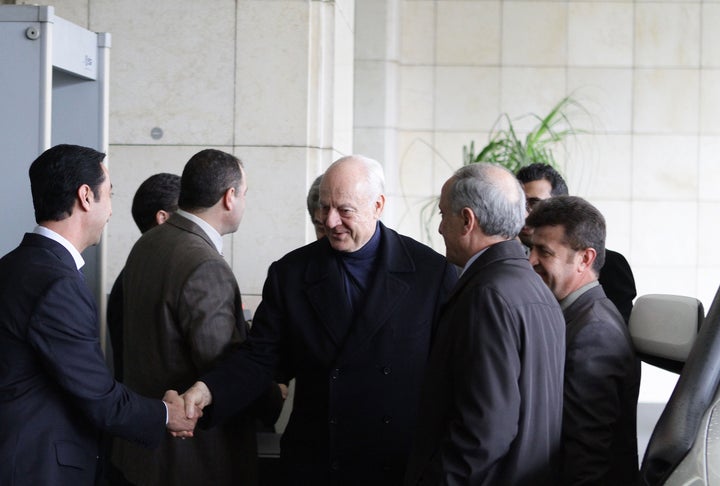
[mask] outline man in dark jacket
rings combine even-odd
[[[405,481],[405,485],[556,485],[559,476],[564,350],[564,321],[559,306],[547,288],[531,268],[521,244],[516,239],[525,217],[525,199],[519,183],[509,171],[491,164],[472,164],[458,170],[443,186],[439,206],[442,217],[439,230],[445,241],[448,260],[463,269],[459,280],[442,311],[424,382],[416,435]]]
[[[588,202],[578,197],[560,196],[539,203],[527,219],[527,225],[532,228],[532,248],[529,259],[536,271],[544,280],[560,303],[566,322],[566,352],[563,423],[563,484],[631,485],[636,483],[638,468],[636,426],[636,412],[640,381],[640,362],[636,357],[629,333],[620,314],[599,285],[597,276],[604,260],[605,223],[602,214]]]
[[[379,220],[385,204],[382,168],[378,162],[361,156],[348,156],[334,162],[323,175],[320,185],[320,201],[326,237],[296,250],[271,265],[248,341],[243,348],[185,392],[186,404],[208,405],[207,416],[219,421],[241,409],[264,388],[276,367],[281,378],[296,380],[293,410],[281,442],[281,461],[285,476],[283,484],[316,485],[397,485],[402,481],[417,414],[420,386],[429,351],[434,319],[456,277],[456,271],[443,257],[427,247],[384,226]]]
[[[144,233],[154,227],[165,222],[177,209],[180,189],[180,176],[168,173],[159,173],[151,176],[141,184],[134,195],[131,210],[133,218],[140,232]],[[123,382],[123,341],[122,320],[123,290],[122,283],[124,271],[121,271],[115,281],[108,297],[106,317],[112,351],[114,376],[119,381]]]

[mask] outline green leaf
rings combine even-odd
[[[571,96],[567,96],[559,101],[543,118],[535,114],[524,115],[537,120],[536,126],[521,140],[518,136],[512,120],[508,114],[504,113],[499,116],[490,132],[488,143],[474,157],[474,141],[470,141],[469,150],[463,147],[463,163],[489,162],[499,164],[514,172],[525,166],[536,162],[549,164],[558,169],[553,151],[560,146],[564,147],[566,140],[584,131],[575,128],[570,121],[570,116],[575,109],[587,114],[583,106]]]

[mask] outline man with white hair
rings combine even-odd
[[[421,382],[429,352],[434,320],[456,278],[456,270],[440,255],[429,248],[384,226],[379,220],[385,205],[383,173],[380,163],[362,156],[347,156],[330,165],[320,182],[320,206],[326,237],[291,252],[271,265],[248,341],[223,364],[206,375],[184,394],[189,416],[193,416],[192,403],[205,408],[206,418],[215,423],[231,416],[252,401],[265,388],[274,371],[282,379],[297,379],[293,410],[281,442],[281,462],[285,484],[396,485],[402,481],[416,417]]]
[[[513,174],[498,165],[472,164],[458,170],[443,186],[439,206],[442,217],[439,230],[445,241],[448,260],[463,269],[459,280],[441,313],[423,387],[417,431],[405,481],[406,485],[555,485],[558,481],[563,399],[564,318],[555,298],[531,267],[516,237],[524,223],[525,197]]]

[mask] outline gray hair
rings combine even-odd
[[[476,217],[480,228],[487,236],[500,236],[510,239],[515,238],[523,227],[525,219],[525,196],[520,184],[512,173],[500,165],[485,163],[473,163],[457,170],[453,176],[454,181],[450,191],[450,205],[453,212],[458,213],[465,207],[471,208]]]
[[[314,180],[310,187],[306,200],[307,209],[311,220],[314,220],[314,215],[316,210],[320,208],[320,204],[319,200],[320,196],[320,190],[319,192],[320,183],[322,179],[322,173]]]
[[[366,181],[368,192],[370,199],[374,200],[385,193],[385,181],[384,170],[382,166],[377,160],[361,155],[348,155],[337,160],[330,166],[352,160],[361,163],[366,170],[367,177]]]
[[[385,193],[385,181],[384,170],[381,164],[377,160],[361,156],[361,159],[365,164],[368,171],[368,185],[371,190],[373,196],[376,197]]]

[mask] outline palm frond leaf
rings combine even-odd
[[[463,164],[483,162],[490,162],[499,164],[514,172],[524,166],[537,162],[549,164],[557,168],[557,163],[553,152],[559,144],[563,144],[567,139],[585,132],[573,126],[570,119],[575,110],[587,114],[587,110],[576,100],[569,95],[561,99],[543,118],[535,114],[525,115],[537,120],[535,127],[525,136],[523,140],[519,137],[512,120],[507,113],[500,115],[492,128],[488,138],[488,142],[475,156],[475,145],[473,140],[468,146],[463,146]]]

